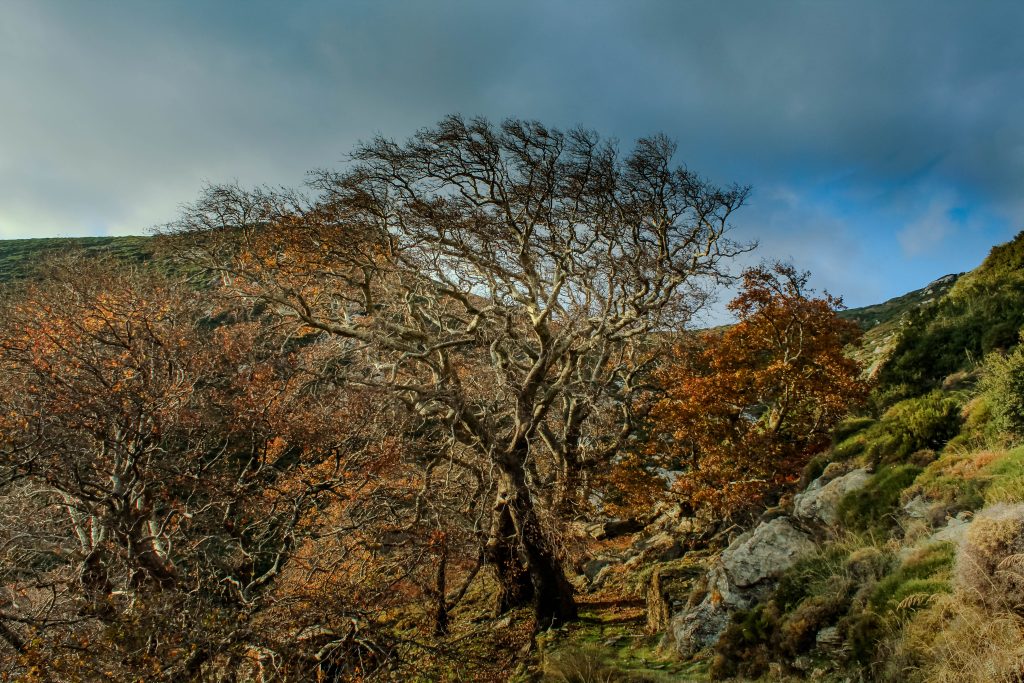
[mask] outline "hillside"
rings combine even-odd
[[[901,324],[918,311],[944,297],[949,293],[962,274],[950,274],[939,278],[920,289],[915,290],[881,303],[858,308],[853,308],[840,312],[840,317],[856,321],[865,331],[864,337],[858,349],[853,351],[854,356],[866,368],[868,376],[875,376],[883,360],[891,354],[896,343]]]
[[[143,236],[50,238],[28,239],[0,240],[0,282],[6,282],[30,274],[33,267],[41,258],[67,250],[82,250],[90,255],[107,255],[133,263],[141,263],[153,258],[152,238]]]
[[[813,460],[804,473],[805,489],[710,556],[655,566],[653,574],[675,576],[675,585],[660,596],[672,614],[665,643],[686,660],[705,662],[714,680],[1015,681],[1024,669],[1021,563],[1024,539],[1024,351],[1021,345],[1024,242],[1024,232],[1009,243],[994,248],[982,266],[956,279],[951,276],[885,304],[847,313],[847,317],[868,322],[867,351],[876,353],[877,383],[867,406],[836,428],[832,447]],[[884,337],[872,339],[871,331],[888,328]]]

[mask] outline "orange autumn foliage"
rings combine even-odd
[[[675,489],[686,497],[694,508],[713,507],[719,516],[730,517],[769,504],[794,485],[810,458],[828,444],[832,428],[847,412],[865,398],[867,390],[856,364],[843,350],[861,334],[856,324],[837,317],[843,301],[828,294],[815,298],[807,288],[808,273],[800,273],[788,264],[777,263],[745,270],[740,294],[729,305],[739,323],[723,331],[709,331],[676,347],[672,360],[655,374],[665,394],[652,410],[653,430],[650,451],[686,474],[676,481]]]

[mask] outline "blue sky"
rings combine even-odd
[[[334,2],[4,0],[0,13],[0,237],[142,233],[173,218],[206,181],[298,186],[309,169],[336,166],[356,141],[381,133],[399,139],[449,113],[538,119],[551,126],[589,126],[628,145],[639,136],[662,131],[679,142],[679,161],[717,182],[753,185],[751,200],[735,217],[735,236],[761,241],[756,258],[784,257],[813,272],[815,285],[845,296],[849,305],[871,304],[977,265],[992,245],[1007,240],[1024,226],[1024,2],[887,0],[857,2],[621,0]]]

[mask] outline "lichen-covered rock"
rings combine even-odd
[[[912,498],[903,505],[904,512],[910,517],[914,519],[926,519],[930,516],[933,505],[921,495],[917,495]]]
[[[748,588],[765,580],[778,577],[801,557],[814,551],[816,546],[808,535],[794,526],[788,518],[780,517],[759,525],[754,530],[739,537],[722,553],[721,562],[732,585],[741,588]]]
[[[814,481],[801,493],[794,497],[794,516],[803,521],[820,523],[830,527],[838,523],[838,504],[846,494],[864,487],[873,475],[864,467],[830,479],[825,474]]]
[[[680,656],[687,658],[714,644],[728,625],[731,613],[741,607],[726,603],[727,596],[734,599],[738,597],[735,592],[728,589],[728,580],[720,566],[711,569],[703,580],[703,590],[696,592],[691,601],[684,610],[672,617],[670,624],[670,636],[676,650]],[[727,588],[725,595],[720,591],[723,587]]]
[[[968,530],[970,525],[971,520],[970,513],[962,512],[954,518],[949,519],[946,526],[933,534],[929,539],[930,542],[939,542],[946,541],[959,544]]]
[[[796,528],[788,517],[780,517],[760,524],[753,530],[737,538],[721,555],[708,571],[702,582],[703,589],[696,592],[685,608],[671,618],[670,634],[678,654],[688,657],[715,643],[728,624],[731,614],[736,611],[750,608],[770,591],[773,580],[795,564],[800,558],[814,551],[816,547],[808,534]]]

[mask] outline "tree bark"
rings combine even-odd
[[[434,603],[434,636],[442,636],[448,633],[449,623],[449,618],[446,593],[447,589],[446,582],[447,562],[448,558],[447,539],[442,535],[439,541],[439,557],[435,575],[435,584],[432,590],[432,596]]]
[[[532,600],[536,619],[535,628],[537,632],[578,618],[578,613],[574,598],[574,590],[542,529],[521,468],[505,466],[502,471],[501,486],[505,493],[507,505],[532,589]]]
[[[516,530],[504,490],[499,490],[485,553],[487,562],[494,567],[499,586],[494,599],[494,614],[499,615],[512,609],[529,604],[533,596],[533,586],[528,573],[521,562]]]

